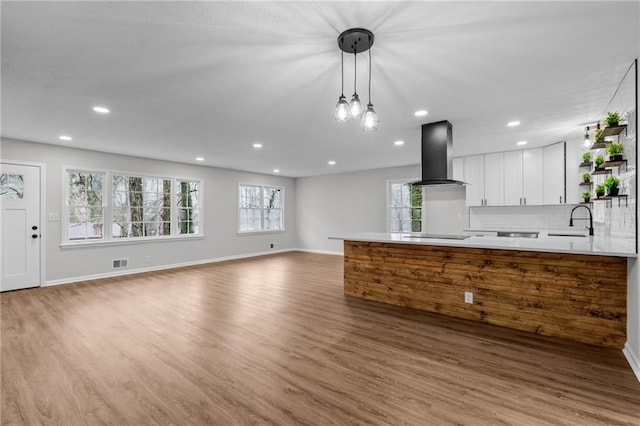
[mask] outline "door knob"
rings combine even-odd
[[[38,238],[38,235],[36,234],[32,234],[32,238],[35,238],[33,239]]]
[[[33,227],[32,225],[32,230],[37,230],[38,228],[38,226],[34,225]]]

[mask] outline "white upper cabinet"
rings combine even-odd
[[[541,148],[530,149],[454,158],[454,167],[453,171],[454,179],[466,182],[466,206],[504,206],[555,204],[566,204],[566,168],[565,142]]]
[[[523,151],[519,150],[520,151],[510,151],[504,153],[504,181],[505,205],[523,205]]]
[[[523,150],[523,205],[542,205],[544,200],[543,195],[543,148]]]
[[[543,184],[544,204],[562,204],[566,203],[566,195],[565,166],[566,162],[565,143],[563,142],[548,146],[543,148]]]
[[[466,202],[467,206],[480,206],[484,205],[484,155],[477,155],[464,157],[464,181],[467,183],[466,188]]]
[[[498,153],[488,154],[484,155],[484,206],[500,206],[504,205],[504,189],[505,181],[504,168],[504,154],[502,152]]]

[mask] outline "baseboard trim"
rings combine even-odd
[[[236,255],[186,262],[148,267],[143,268],[129,269],[122,271],[117,271],[83,276],[79,276],[55,280],[49,280],[44,283],[42,287],[54,286],[101,279],[129,275],[158,271],[205,264],[212,263],[269,255],[294,251],[299,251],[296,249],[280,249],[261,252],[256,252],[245,254]]]
[[[640,360],[633,352],[629,346],[627,341],[624,348],[623,352],[634,373],[640,382]]]
[[[308,249],[298,248],[294,251],[308,252],[308,253],[325,254],[343,256],[343,253],[341,252],[334,251],[320,250]]]

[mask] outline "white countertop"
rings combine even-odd
[[[411,233],[364,233],[330,236],[329,239],[356,241],[408,244],[446,246],[495,249],[547,252],[625,257],[637,257],[634,240],[601,236],[581,237],[551,236],[547,234],[560,231],[540,231],[539,238],[517,238],[490,236],[471,236],[466,239],[423,238],[407,237]]]

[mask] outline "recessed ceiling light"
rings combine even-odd
[[[415,112],[414,115],[418,117],[426,116],[428,113],[428,111],[424,110],[419,110]]]
[[[67,141],[71,141],[72,139],[72,137],[67,135],[60,135],[59,138],[60,140]]]
[[[507,126],[511,127],[515,127],[520,125],[521,124],[520,121],[511,121],[507,123]]]
[[[202,157],[196,157],[196,161],[204,161],[204,158]]]
[[[254,143],[252,146],[255,148],[261,148],[264,146],[260,143]]]
[[[331,160],[332,161],[328,161],[328,165],[335,165],[336,163],[335,161]]]
[[[274,173],[278,173],[281,171],[278,169],[274,169],[273,171]]]
[[[109,109],[103,106],[94,106],[93,109],[95,112],[103,114],[107,114],[111,111]]]
[[[398,140],[394,142],[394,145],[399,146],[404,145],[404,141],[402,140]]]
[[[515,144],[520,145],[525,145],[529,142],[525,141],[519,141]]]

